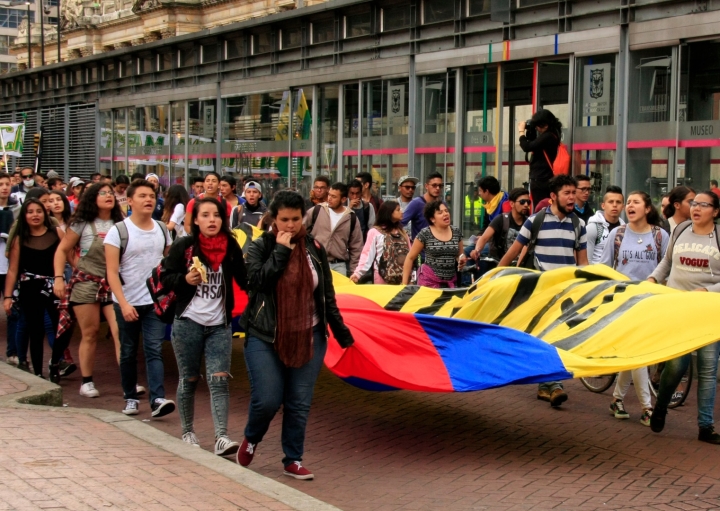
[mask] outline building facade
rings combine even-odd
[[[591,175],[596,196],[609,184],[620,184],[624,190],[646,190],[658,204],[663,194],[678,183],[704,189],[720,175],[720,1],[539,0],[424,0],[382,1],[334,0],[236,23],[97,53],[57,64],[15,72],[0,79],[4,101],[0,108],[0,123],[26,118],[26,147],[32,147],[32,134],[43,127],[43,170],[53,168],[74,176],[98,170],[105,173],[157,172],[166,184],[184,182],[209,170],[252,175],[264,182],[267,195],[289,186],[308,194],[314,175],[327,174],[332,181],[346,181],[362,170],[373,173],[384,196],[396,196],[398,177],[407,174],[423,177],[434,170],[445,175],[446,193],[456,225],[463,221],[464,197],[482,175],[495,175],[506,190],[528,182],[528,163],[518,145],[516,125],[541,107],[552,110],[563,122],[563,138],[573,156],[573,173]],[[33,161],[29,151],[20,161]]]

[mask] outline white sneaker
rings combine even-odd
[[[226,436],[221,436],[216,440],[215,447],[214,451],[216,455],[223,456],[234,454],[238,451],[239,447],[239,443],[231,440]]]
[[[137,415],[139,412],[139,401],[134,399],[127,399],[125,408],[122,411],[123,414],[128,415]]]
[[[100,395],[99,391],[95,387],[93,382],[89,382],[81,385],[79,393],[81,396],[91,398],[99,397]]]
[[[182,435],[182,440],[187,443],[194,447],[198,447],[199,449],[200,445],[199,442],[194,432],[189,432]]]
[[[145,387],[140,385],[136,385],[136,394],[137,396],[141,396],[145,394],[146,392],[146,391]]]
[[[6,360],[7,364],[14,366],[17,366],[19,362],[19,360],[17,356],[8,356]]]

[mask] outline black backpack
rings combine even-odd
[[[166,288],[162,284],[161,279],[164,268],[164,264],[165,258],[158,266],[153,269],[150,277],[145,281],[150,294],[152,301],[153,308],[156,314],[163,323],[172,324],[176,314],[176,303],[177,299],[175,292]],[[186,249],[185,253],[186,265],[188,269],[192,266],[192,258],[193,246],[191,245]]]

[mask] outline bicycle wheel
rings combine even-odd
[[[685,401],[690,392],[692,386],[693,370],[693,364],[690,363],[686,372],[675,391],[668,405],[668,408],[675,408],[681,406]]]
[[[614,383],[617,376],[616,372],[611,374],[589,377],[584,377],[580,378],[581,382],[586,388],[592,392],[597,393],[601,393],[607,390]]]

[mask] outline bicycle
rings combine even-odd
[[[693,369],[692,362],[675,391],[667,408],[676,408],[680,406],[684,403],[688,396],[692,387]],[[613,373],[604,375],[580,378],[583,385],[589,390],[594,393],[602,393],[612,386],[615,382],[617,377],[617,373]],[[663,364],[654,364],[647,367],[649,374],[649,386],[651,394],[656,398]]]

